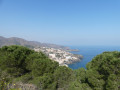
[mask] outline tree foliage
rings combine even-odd
[[[37,86],[39,90],[119,90],[120,88],[120,52],[116,51],[112,52],[105,52],[93,58],[93,60],[86,65],[87,69],[82,68],[75,70],[73,70],[65,66],[58,66],[60,65],[56,62],[48,58],[46,55],[41,52],[39,52],[39,53],[25,47],[21,46],[11,45],[13,46],[5,46],[1,48],[0,49],[0,84],[3,86],[0,86],[1,89],[5,88],[6,84],[4,83],[14,82],[31,83]]]

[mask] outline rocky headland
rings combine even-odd
[[[69,51],[70,51],[72,51],[72,50],[72,49],[68,51],[68,50],[59,49],[44,47],[40,47],[38,48],[34,48],[35,51],[40,52],[40,51],[44,53],[51,59],[58,62],[60,66],[68,66],[68,64],[70,64],[81,61],[81,59],[84,57],[81,55],[73,54],[69,52]],[[74,52],[75,51],[77,50],[73,50]]]

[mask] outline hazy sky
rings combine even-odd
[[[63,45],[78,45],[76,46],[83,45],[120,45],[120,0],[0,0],[0,36],[9,37],[18,37],[23,38],[29,40],[33,40],[42,42],[58,44]]]

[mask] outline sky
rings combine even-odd
[[[120,44],[120,0],[0,0],[0,36],[7,37],[7,38],[12,37],[17,37],[32,41],[37,41],[45,43],[50,43],[62,45],[78,46],[85,45],[103,45],[108,46],[106,45],[113,46],[119,46]]]

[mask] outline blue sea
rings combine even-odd
[[[86,64],[92,60],[92,58],[93,58],[97,55],[102,53],[106,51],[120,51],[120,46],[70,46],[71,49],[77,49],[80,51],[78,52],[72,52],[70,53],[83,55],[83,59],[79,62],[72,64],[68,65],[69,67],[73,69],[84,68],[86,69]]]

